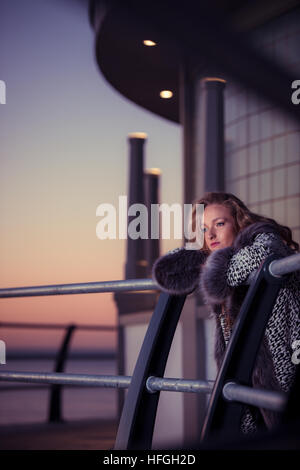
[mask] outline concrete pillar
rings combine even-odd
[[[201,177],[201,173],[203,170],[204,182],[204,187],[205,191],[222,191],[224,188],[224,105],[223,92],[225,85],[225,80],[214,77],[205,77],[200,82],[200,101],[199,128],[199,159],[196,158],[198,174],[197,177]]]
[[[224,101],[223,92],[226,81],[218,77],[198,77],[195,68],[185,63],[181,70],[180,93],[180,121],[183,127],[183,149],[184,173],[183,177],[184,185],[184,203],[190,203],[208,191],[224,190]]]
[[[197,67],[193,64],[185,62],[182,66],[180,80],[180,120],[183,127],[183,152],[184,172],[183,176],[184,188],[184,203],[191,203],[208,191],[224,190],[224,116],[223,93],[225,81],[214,74],[203,76],[199,75]],[[211,379],[215,371],[215,364],[213,360],[213,349],[212,320],[207,318],[207,311],[199,294],[190,295],[184,309],[190,310],[186,313],[186,321],[190,332],[194,331],[195,335],[190,336],[190,355],[195,353],[196,357],[190,357],[190,364],[195,364],[188,373],[190,378]],[[188,398],[185,402],[186,415],[195,417],[185,424],[185,436],[190,437],[199,435],[206,411],[207,399],[206,395],[197,395],[197,397]],[[186,362],[188,365],[188,351],[185,351]]]
[[[128,202],[128,206],[138,203],[139,204],[145,204],[144,183],[144,146],[147,136],[145,133],[133,133],[128,135],[129,147],[129,178],[128,187],[129,191]],[[147,274],[146,251],[146,240],[141,238],[135,240],[128,237],[127,240],[127,250],[125,274],[125,279],[145,278]],[[128,226],[135,217],[136,216],[128,216]]]
[[[143,338],[145,325],[147,325],[155,306],[157,298],[157,292],[118,292],[114,294],[114,299],[116,303],[118,314],[118,375],[131,375],[134,361],[141,342]],[[145,185],[144,162],[144,146],[147,136],[145,133],[133,133],[128,136],[129,145],[128,188],[128,206],[138,203],[146,205],[146,201],[155,201],[156,199],[153,182]],[[139,238],[135,240],[128,236],[127,239],[125,270],[124,274],[126,279],[146,278],[148,274],[147,261],[148,256],[154,256],[156,248],[149,246],[150,240]],[[125,396],[124,390],[118,390],[118,413],[119,419],[122,410]],[[138,215],[128,217],[128,225],[132,219],[138,218]],[[147,246],[149,254],[147,255]],[[133,335],[134,341],[131,340]]]

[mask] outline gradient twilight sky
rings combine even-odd
[[[123,278],[126,247],[126,241],[110,240],[100,241],[96,236],[96,208],[103,201],[117,205],[119,195],[127,194],[128,133],[138,131],[147,132],[145,168],[158,167],[162,170],[161,183],[161,202],[172,203],[182,201],[182,155],[181,128],[142,109],[121,96],[102,77],[96,65],[94,54],[94,34],[89,23],[87,7],[71,0],[0,0],[0,79],[6,82],[6,105],[0,104],[0,141],[1,145],[0,200],[1,233],[0,252],[0,286],[5,287],[100,281]],[[116,310],[111,294],[57,296],[0,300],[1,321],[115,324]],[[1,329],[0,336],[6,343],[7,349],[28,345],[32,348],[42,346],[51,347],[58,337],[57,333],[25,332]],[[80,334],[73,344],[94,346],[99,344],[99,333]],[[177,240],[162,242],[162,253],[179,245]],[[103,348],[112,345],[112,335],[104,334],[100,338]]]

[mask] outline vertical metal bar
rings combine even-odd
[[[159,396],[159,392],[155,393],[148,392],[146,386],[146,381],[149,376],[163,376],[171,345],[177,325],[185,300],[186,296],[172,296],[162,292],[159,298],[157,305],[151,319],[136,364],[129,389],[127,394],[120,421],[115,445],[115,449],[121,450],[130,449],[151,449],[153,432]]]
[[[208,360],[206,347],[208,339],[205,334],[205,329],[204,318],[196,319],[196,326],[197,334],[196,332],[197,342],[197,346],[196,369],[197,377],[202,377],[206,379],[207,375],[207,362]],[[208,402],[206,394],[202,394],[197,396],[197,419],[198,425],[197,432],[197,436],[201,436],[201,431],[206,416],[207,410],[207,404]]]
[[[125,353],[124,334],[124,326],[120,324],[120,320],[119,322],[118,327],[118,349],[117,362],[118,374],[120,375],[124,375],[125,371],[124,357]],[[118,421],[120,421],[121,413],[122,415],[122,410],[124,405],[125,397],[125,392],[123,389],[119,389],[117,393],[117,413]]]
[[[287,405],[285,409],[283,414],[282,419],[283,424],[300,423],[300,399],[299,401],[300,393],[300,363],[297,366],[295,379],[288,398]]]
[[[50,398],[49,403],[49,415],[48,422],[58,422],[62,421],[61,404],[61,395],[62,387],[63,386],[59,385],[52,386]],[[71,339],[73,333],[77,325],[70,325],[66,328],[66,332],[62,342],[61,347],[58,353],[54,372],[63,372],[68,353],[68,349]]]
[[[267,259],[259,271],[256,280],[252,284],[249,289],[243,303],[230,341],[228,345],[222,365],[216,380],[202,432],[202,438],[207,439],[217,434],[224,437],[230,434],[236,434],[240,433],[240,426],[242,414],[245,404],[227,402],[223,397],[223,388],[226,382],[232,381],[244,385],[251,386],[252,373],[256,358],[265,330],[270,315],[278,293],[287,277],[279,278],[274,278],[269,273],[268,268],[273,259],[277,256],[271,255]]]

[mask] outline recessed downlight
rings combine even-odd
[[[174,93],[170,90],[163,90],[161,91],[160,92],[160,97],[164,99],[168,99],[172,98],[173,94]]]
[[[157,45],[157,43],[151,40],[147,39],[148,40],[143,40],[143,43],[145,46],[152,47]]]

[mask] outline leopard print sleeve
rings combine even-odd
[[[280,236],[274,233],[260,233],[255,238],[252,244],[242,248],[232,256],[229,262],[227,272],[227,282],[229,286],[234,287],[238,286],[244,283],[250,274],[257,269],[258,269],[261,264],[270,254],[274,253],[283,257],[289,254],[286,246],[280,237]]]

